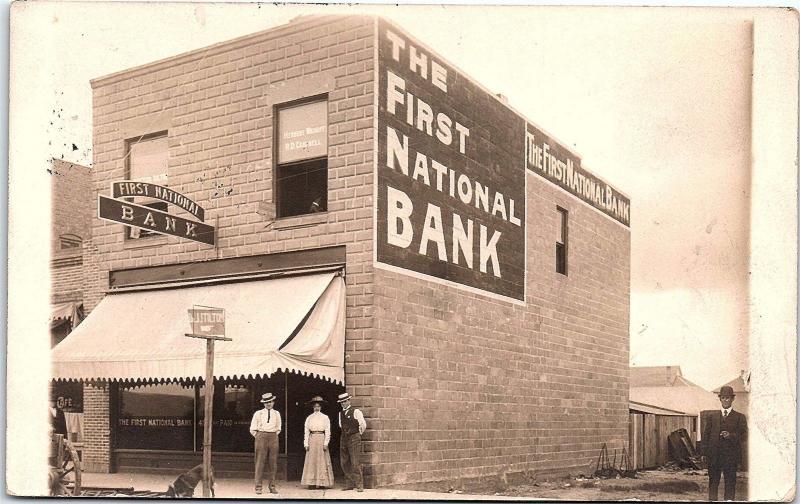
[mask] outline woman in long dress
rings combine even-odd
[[[321,412],[322,405],[325,401],[321,396],[315,396],[309,401],[312,405],[314,411],[309,415],[305,421],[304,445],[306,452],[301,484],[314,488],[333,488],[334,478],[328,445],[330,440],[331,429],[329,417]]]

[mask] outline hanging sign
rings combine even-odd
[[[150,203],[154,198],[179,207],[200,221],[204,221],[205,215],[204,209],[191,199],[169,188],[151,183],[132,180],[115,181],[111,185],[112,198],[98,195],[98,217],[104,220],[119,223],[148,231],[154,233],[175,236],[210,245],[215,245],[215,228],[206,224],[170,214],[146,205],[135,204],[130,201],[131,198],[147,198]]]
[[[160,211],[153,208],[115,199],[100,195],[98,202],[98,215],[100,219],[119,223],[157,233],[175,236],[211,245],[215,244],[215,228],[203,223],[189,220]]]
[[[113,198],[144,197],[158,199],[175,205],[187,211],[200,221],[204,221],[204,209],[191,199],[177,192],[166,187],[146,182],[130,181],[118,181],[111,184]]]

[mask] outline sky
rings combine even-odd
[[[17,162],[41,175],[36,181],[47,187],[48,160],[54,157],[91,166],[91,96],[90,79],[286,23],[297,15],[324,12],[363,12],[384,14],[488,89],[507,96],[511,106],[580,155],[583,166],[627,194],[631,200],[631,365],[680,365],[686,377],[711,390],[747,370],[751,77],[753,43],[747,17],[728,10],[633,8],[458,7],[454,6],[361,8],[243,4],[14,3],[12,13],[11,74],[25,85],[11,87],[11,151]],[[14,201],[14,177],[9,196]]]

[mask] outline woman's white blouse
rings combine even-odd
[[[324,431],[324,445],[328,446],[330,439],[330,434],[331,430],[329,417],[321,412],[314,412],[306,418],[305,422],[304,437],[304,447],[309,447],[309,439],[311,431]]]

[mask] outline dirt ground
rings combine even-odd
[[[708,499],[708,479],[706,471],[683,471],[651,470],[638,472],[635,478],[601,479],[573,478],[522,484],[497,487],[488,491],[473,489],[471,493],[488,494],[499,496],[522,497],[551,500],[596,501],[642,500],[647,501],[703,501]],[[737,479],[736,500],[747,500],[747,473],[739,473]],[[723,484],[720,483],[719,498],[723,496]]]

